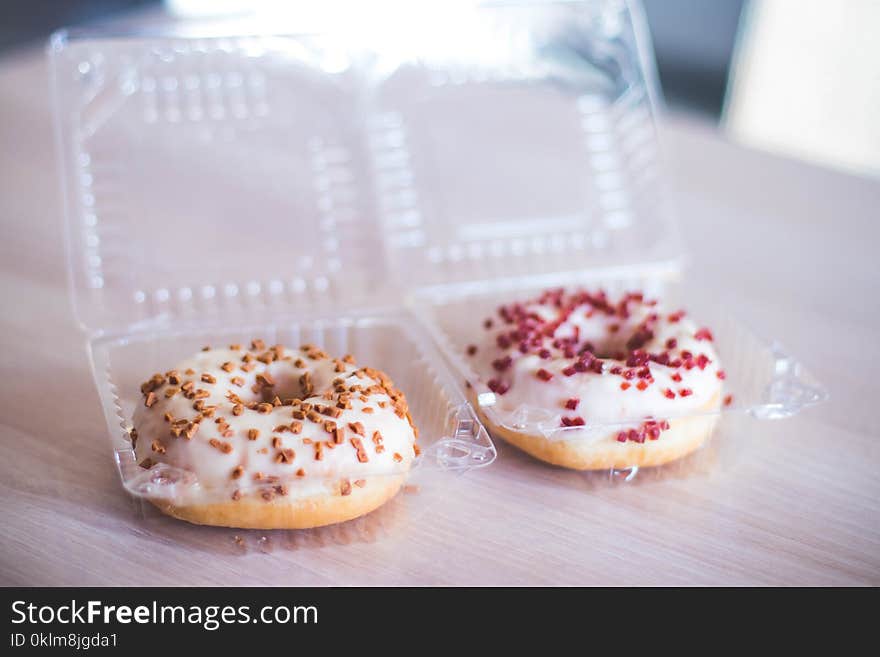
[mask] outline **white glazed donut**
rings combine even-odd
[[[711,413],[721,405],[723,374],[710,330],[696,326],[681,310],[668,313],[639,293],[629,293],[612,300],[602,291],[571,291],[556,289],[529,300],[499,307],[497,316],[484,320],[485,339],[466,348],[476,372],[493,393],[490,413],[479,411],[485,423],[498,435],[541,460],[566,467],[584,470],[660,465],[696,450],[710,434],[717,418]]]
[[[194,523],[248,528],[307,528],[344,521],[368,513],[394,496],[402,485],[419,448],[414,444],[418,433],[409,413],[405,397],[382,371],[357,367],[350,356],[336,360],[310,344],[292,352],[279,345],[268,348],[258,339],[247,349],[235,344],[226,349],[206,349],[163,374],[157,373],[141,386],[142,402],[134,413],[132,439],[138,463],[147,470],[161,463],[181,469],[195,479],[172,496],[149,499],[165,513]]]

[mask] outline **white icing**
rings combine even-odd
[[[288,495],[302,498],[339,486],[340,480],[355,481],[369,477],[407,472],[414,458],[415,434],[407,418],[397,415],[392,399],[385,391],[369,393],[365,403],[356,392],[350,395],[350,409],[342,409],[338,417],[321,415],[319,423],[303,418],[300,434],[275,429],[295,422],[294,407],[282,405],[265,414],[245,406],[240,416],[233,415],[234,402],[226,397],[231,391],[245,403],[260,402],[277,394],[281,398],[300,398],[311,405],[336,406],[336,393],[331,401],[321,397],[325,391],[333,391],[333,381],[340,379],[346,388],[356,385],[367,388],[381,382],[356,366],[326,357],[314,360],[299,350],[282,351],[282,358],[268,364],[254,360],[250,373],[241,369],[244,354],[258,355],[259,351],[214,349],[200,353],[174,366],[183,382],[194,381],[193,390],[205,390],[204,407],[217,406],[212,418],[203,418],[192,438],[174,437],[164,415],[169,412],[174,419],[194,419],[200,414],[193,406],[195,402],[179,392],[166,399],[165,390],[178,387],[166,382],[154,391],[156,401],[150,408],[140,403],[133,416],[138,438],[134,449],[139,463],[145,459],[177,467],[195,474],[196,483],[180,493],[189,501],[226,501],[234,490],[247,491],[271,484],[284,484]],[[274,383],[268,396],[252,391],[259,375],[268,373]],[[327,447],[334,439],[322,424],[329,420],[345,431],[342,443]],[[304,398],[299,380],[306,371],[310,374],[314,393]],[[361,463],[351,438],[359,439],[368,460]],[[290,462],[277,462],[279,451],[293,449]],[[376,431],[381,432],[383,452],[371,439]],[[350,422],[362,424],[363,436],[349,427]],[[154,440],[160,442],[166,453],[153,450]],[[315,443],[321,443],[322,460],[317,460]],[[260,432],[255,441],[248,438],[251,428]],[[215,378],[215,383],[201,381],[203,373]],[[217,419],[222,417],[229,426],[222,431]],[[230,373],[220,367],[228,362],[235,366]],[[230,447],[228,452],[221,450],[213,440]],[[243,385],[232,383],[233,377],[242,377]],[[232,478],[236,467],[241,467],[240,477]],[[280,439],[280,445],[272,446],[275,438]],[[304,367],[294,365],[299,358]],[[301,468],[305,476],[296,476]]]

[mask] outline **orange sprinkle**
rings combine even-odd
[[[256,381],[263,386],[270,387],[275,386],[275,381],[273,377],[267,372],[263,372],[256,375]]]
[[[228,443],[222,442],[215,438],[211,438],[209,442],[210,445],[224,453],[230,453],[232,450],[232,446]]]
[[[365,463],[369,461],[368,456],[364,448],[360,438],[351,438],[350,441],[352,445],[355,449],[357,453],[358,462]]]

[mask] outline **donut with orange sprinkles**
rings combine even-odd
[[[181,485],[158,487],[164,492],[148,499],[164,513],[193,523],[244,528],[308,528],[345,521],[366,514],[387,502],[400,490],[418,453],[417,434],[404,394],[380,370],[356,365],[353,357],[334,358],[312,344],[291,350],[281,345],[268,347],[259,339],[246,346],[235,344],[219,349],[206,348],[165,372],[155,374],[141,385],[141,400],[134,414],[131,437],[138,464],[166,480],[181,481]]]

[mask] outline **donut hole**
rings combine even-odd
[[[244,402],[271,402],[276,396],[281,399],[303,399],[315,393],[314,383],[311,391],[306,391],[301,381],[299,372],[287,366],[283,366],[279,363],[272,363],[266,370],[272,378],[273,382],[272,386],[264,385],[246,389],[246,393],[240,395]]]
[[[644,340],[639,339],[639,335],[643,328],[642,323],[634,319],[630,321],[590,321],[578,324],[577,342],[574,349],[578,352],[588,350],[596,357],[602,359],[614,359],[619,358],[621,354],[629,354],[633,349],[634,340],[641,344]],[[558,331],[555,337],[563,339],[575,337],[575,331],[573,327],[568,331]],[[640,336],[646,338],[650,336]]]
[[[271,402],[276,396],[282,400],[295,398],[304,399],[321,394],[333,388],[333,380],[340,375],[335,373],[325,374],[321,370],[309,372],[307,384],[302,378],[302,370],[290,367],[285,361],[275,361],[266,368],[273,381],[273,386],[257,386],[258,390],[248,390],[254,395],[252,399],[244,401]]]
[[[596,358],[603,359],[613,359],[619,357],[621,353],[626,353],[630,351],[627,347],[627,342],[630,336],[625,334],[622,338],[617,336],[598,342],[586,340],[580,348],[587,346],[592,346],[591,351]]]

